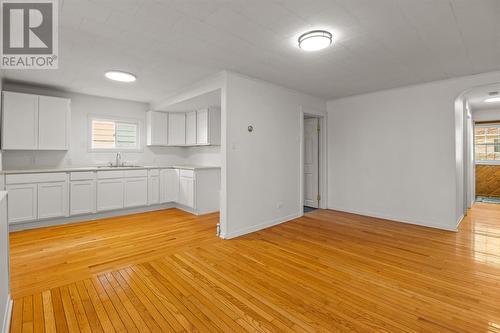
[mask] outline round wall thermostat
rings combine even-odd
[[[248,128],[248,132],[253,132],[253,128],[254,129],[252,125],[249,125]]]

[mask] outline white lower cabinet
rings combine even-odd
[[[75,215],[95,213],[96,211],[96,184],[95,180],[81,180],[79,181],[72,181],[70,184],[70,215]]]
[[[67,181],[60,182],[42,183],[38,184],[38,205],[37,209],[38,219],[42,219],[60,217],[68,216],[68,185]]]
[[[160,172],[160,199],[161,203],[172,202],[177,202],[179,195],[179,169],[162,169]]]
[[[8,192],[8,222],[11,223],[23,222],[37,220],[37,184],[16,184],[14,185],[6,185],[6,189]]]
[[[195,208],[194,205],[195,200],[194,199],[194,179],[192,178],[180,176],[179,198],[178,201],[180,204],[190,208]]]
[[[105,211],[109,210],[120,209],[124,207],[124,183],[122,178],[118,178],[114,179],[102,179],[97,181],[97,211]]]
[[[148,181],[148,205],[160,204],[160,174],[158,169],[153,169],[155,170],[150,170]]]
[[[146,206],[148,202],[148,177],[140,177],[138,178],[124,178],[124,207],[131,207]]]
[[[219,207],[220,175],[220,169],[201,169],[197,170],[167,168],[163,169],[114,170],[104,171],[87,171],[48,173],[10,174],[5,176],[5,187],[8,192],[8,223],[22,223],[40,220],[95,213],[133,207],[141,207],[166,203],[177,203],[179,207],[195,214],[204,214],[217,211]]]

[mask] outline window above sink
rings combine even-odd
[[[88,124],[89,128],[88,134],[89,133],[88,143],[89,151],[96,152],[142,151],[141,142],[141,124],[140,120],[131,119],[94,116],[90,116]]]

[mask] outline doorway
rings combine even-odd
[[[304,120],[303,147],[304,151],[303,166],[303,184],[304,182],[303,191],[304,212],[308,212],[313,210],[319,208],[321,199],[320,190],[320,146],[320,133],[321,129],[320,120],[318,117],[309,116],[305,115]]]
[[[465,207],[470,208],[474,202],[491,203],[500,204],[500,83],[496,83],[473,88],[464,93],[461,97],[463,101],[464,119],[465,162],[464,169],[465,180],[464,184],[465,190]]]

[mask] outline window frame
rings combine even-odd
[[[87,148],[88,152],[97,153],[104,152],[102,153],[111,152],[143,152],[143,141],[142,137],[143,129],[143,120],[135,118],[131,118],[115,116],[89,115],[87,123]],[[94,148],[92,144],[93,142],[93,136],[92,138],[93,130],[92,125],[93,121],[105,121],[119,123],[124,123],[135,124],[137,127],[137,143],[136,147],[132,148],[128,148],[124,147],[120,148]]]
[[[500,165],[500,159],[498,160],[477,160],[476,157],[476,146],[479,145],[485,145],[483,146],[494,145],[492,144],[486,144],[476,143],[476,128],[499,128],[500,130],[500,122],[493,122],[489,123],[475,123],[474,126],[473,140],[474,144],[473,146],[474,152],[473,157],[474,155],[474,163],[477,165]],[[500,139],[500,134],[499,137]]]

